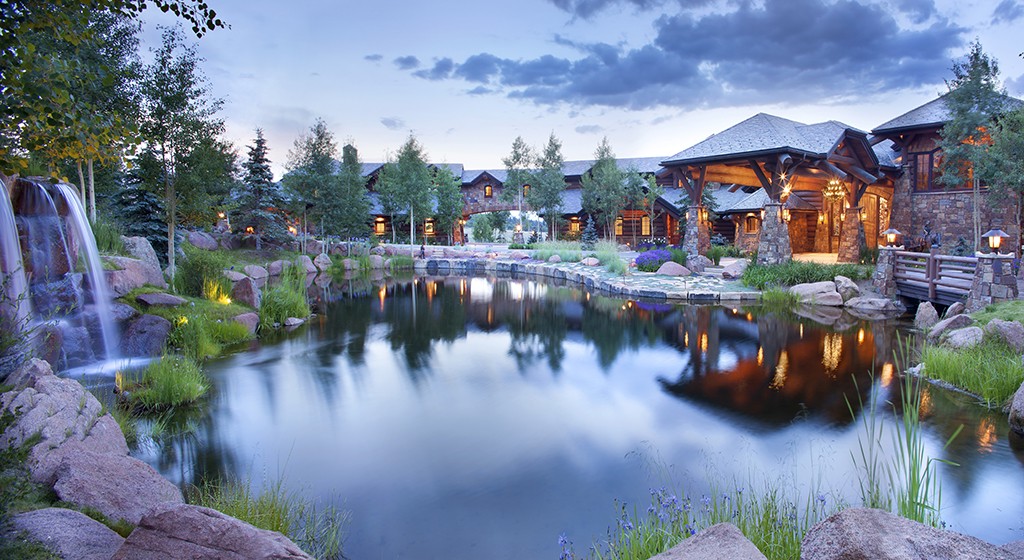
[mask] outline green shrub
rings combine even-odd
[[[579,262],[582,258],[582,248],[580,243],[571,241],[549,241],[538,243],[533,257],[538,260],[546,261],[552,256],[557,254],[563,262]]]
[[[304,318],[308,317],[311,312],[306,298],[305,275],[304,270],[297,266],[287,266],[282,272],[277,283],[263,293],[259,310],[260,328],[271,328],[282,323],[289,317]]]
[[[583,250],[592,250],[596,245],[598,241],[598,237],[594,223],[594,219],[590,218],[580,237],[580,243]]]
[[[185,493],[188,503],[210,508],[244,521],[258,528],[282,533],[292,539],[301,549],[317,558],[326,559],[342,559],[342,532],[348,518],[347,513],[330,506],[318,508],[285,488],[283,478],[272,482],[265,482],[260,494],[253,494],[249,484],[239,481],[210,483],[198,488],[194,487]]]
[[[789,286],[804,283],[834,280],[835,276],[840,275],[846,276],[854,280],[869,278],[873,270],[870,266],[854,264],[841,264],[829,265],[810,262],[790,261],[785,263],[770,265],[751,264],[745,271],[741,279],[742,283],[747,286],[762,290],[770,286]]]
[[[200,361],[218,355],[222,349],[210,331],[209,325],[210,321],[204,315],[195,315],[191,317],[183,316],[174,321],[174,327],[169,336],[167,342],[169,346],[176,349],[190,359]]]
[[[798,302],[798,297],[786,289],[775,287],[768,287],[761,292],[760,303],[766,307],[783,309],[788,310],[795,306]]]
[[[668,250],[671,256],[671,260],[676,263],[685,266],[688,256],[688,252],[682,249],[670,247],[666,250]]]
[[[408,255],[394,255],[390,257],[391,265],[391,270],[411,270],[415,267],[415,262],[414,258]]]
[[[706,255],[714,264],[716,266],[718,266],[723,256],[725,256],[727,251],[725,247],[721,245],[713,245],[708,248]]]
[[[127,383],[122,394],[131,408],[145,412],[158,412],[193,404],[206,394],[209,388],[208,380],[195,362],[183,356],[165,355],[161,359],[150,364],[143,372],[139,382]]]
[[[230,265],[225,255],[215,251],[205,251],[186,243],[181,245],[186,258],[179,260],[174,279],[174,286],[178,293],[195,297],[207,297],[206,290],[215,286],[223,292],[230,292],[230,286],[225,286],[227,281],[222,272]]]

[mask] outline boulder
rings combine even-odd
[[[165,479],[146,463],[127,455],[101,454],[85,448],[63,458],[55,474],[54,491],[59,499],[72,504],[95,509],[112,520],[122,519],[137,525],[147,511],[164,502],[183,503],[182,495],[176,486]]]
[[[848,299],[844,305],[851,314],[857,317],[870,320],[879,320],[893,317],[902,314],[905,310],[902,304],[896,301],[885,298],[869,296],[859,296]]]
[[[749,261],[746,259],[739,259],[723,268],[722,275],[723,279],[739,279],[743,274],[749,265]]]
[[[1009,409],[1009,425],[1011,430],[1020,436],[1024,436],[1024,384],[1023,382],[1015,394],[1011,402]]]
[[[121,239],[124,245],[125,249],[131,257],[140,260],[158,270],[161,268],[157,255],[151,243],[147,238],[139,236],[130,237],[122,236]]]
[[[243,269],[244,273],[255,280],[262,280],[268,278],[268,273],[266,269],[258,265],[246,265]]]
[[[728,523],[720,523],[703,530],[691,537],[684,540],[678,545],[663,553],[654,556],[649,560],[714,560],[727,558],[731,560],[765,560],[766,556],[733,525]]]
[[[300,255],[297,260],[297,265],[303,269],[306,274],[316,274],[319,270],[308,255]]]
[[[947,331],[966,327],[972,325],[974,321],[969,316],[962,314],[958,314],[944,319],[933,325],[928,333],[927,338],[928,342],[934,343],[938,341],[943,334]]]
[[[68,509],[52,507],[18,514],[12,517],[11,521],[15,531],[27,533],[29,538],[42,544],[60,558],[66,560],[109,560],[123,544],[125,539],[106,526],[80,512]]]
[[[104,273],[113,296],[118,297],[123,296],[132,290],[148,284],[165,290],[168,286],[159,266],[152,266],[141,260],[125,257],[111,256],[104,258],[115,266],[117,270],[105,270]]]
[[[943,318],[947,319],[964,313],[966,309],[965,303],[961,302],[955,302],[947,308],[944,314]]]
[[[522,251],[512,251],[510,254],[510,258],[514,260],[524,260],[529,258],[529,254]]]
[[[200,231],[189,231],[187,234],[187,238],[188,242],[197,248],[209,251],[217,250],[219,245],[216,239],[208,233]]]
[[[291,265],[291,262],[286,260],[276,260],[268,264],[267,268],[267,272],[269,276],[276,276],[280,275],[285,267]]]
[[[712,266],[713,262],[708,257],[701,255],[688,255],[686,259],[686,267],[695,273],[700,273],[704,272],[706,268]]]
[[[122,336],[120,347],[122,354],[127,357],[146,356],[160,356],[165,347],[167,339],[174,326],[169,321],[159,316],[144,314],[129,323]]]
[[[135,297],[136,301],[147,307],[177,307],[183,305],[188,301],[183,298],[171,294],[160,292],[148,293],[140,294]]]
[[[125,323],[138,317],[140,314],[134,307],[120,302],[116,301],[112,303],[110,308],[112,317],[116,323]]]
[[[798,302],[811,305],[838,306],[842,306],[844,303],[842,296],[837,292],[835,282],[831,281],[823,281],[821,282],[798,284],[789,288],[789,292],[797,296]]]
[[[241,236],[237,234],[225,234],[220,237],[219,242],[221,248],[228,250],[236,250],[242,247]]]
[[[370,254],[381,256],[386,255],[387,251],[384,246],[379,245],[370,249]]]
[[[259,309],[261,297],[260,289],[256,285],[255,281],[248,277],[245,278],[233,284],[230,294],[230,298],[234,302],[246,305],[255,309]]]
[[[62,359],[66,359],[64,335],[64,330],[61,325],[50,323],[43,323],[38,331],[35,340],[32,345],[35,349],[35,355],[50,364],[60,364]],[[4,370],[0,365],[0,372]],[[0,374],[0,379],[2,379],[2,372]]]
[[[356,270],[360,268],[359,262],[354,259],[346,258],[341,261],[342,266],[344,270],[348,271],[352,270]]]
[[[379,255],[374,254],[369,256],[370,267],[373,269],[383,269],[384,263],[384,258]]]
[[[232,320],[246,326],[248,330],[251,334],[255,334],[259,323],[259,315],[253,311],[248,313],[245,313],[235,316]]]
[[[660,266],[656,273],[660,275],[677,276],[688,276],[692,273],[689,269],[682,265],[673,261],[667,261]]]
[[[835,514],[811,528],[802,541],[801,558],[819,560],[946,560],[961,559],[984,560],[1010,560],[1015,558],[998,547],[976,538],[951,531],[938,529],[900,517],[886,511],[866,508],[851,508]]]
[[[836,290],[842,297],[844,302],[860,296],[861,292],[859,287],[852,279],[838,274],[834,279]]]
[[[981,344],[984,336],[983,330],[979,327],[973,326],[947,331],[942,338],[942,344],[950,348],[959,350],[972,348]]]
[[[293,328],[301,325],[305,323],[305,319],[297,318],[293,317],[285,318],[283,325],[288,328]]]
[[[62,315],[68,314],[80,308],[83,283],[83,275],[79,273],[67,273],[53,281],[46,282],[30,283],[29,287],[35,312],[41,316]]]
[[[845,316],[844,310],[836,306],[825,306],[801,304],[794,307],[793,312],[797,315],[809,319],[823,325],[830,326],[834,325]]]
[[[54,376],[49,364],[42,360],[34,359],[28,361],[11,374],[6,382],[20,389],[0,395],[0,410],[19,413],[14,422],[0,436],[0,448],[20,446],[38,433],[39,440],[29,451],[27,461],[31,478],[34,482],[50,484],[60,462],[64,457],[78,453],[82,449],[91,449],[98,453],[127,455],[128,447],[117,424],[109,414],[102,415],[102,406],[95,397],[75,381]]]
[[[260,529],[211,509],[198,506],[182,504],[161,504],[145,515],[123,545],[113,556],[113,560],[158,559],[168,559],[177,558],[239,560],[262,559],[312,559],[281,533]]]
[[[248,277],[246,275],[240,272],[233,270],[224,270],[224,275],[228,280],[232,282],[236,282]]]
[[[321,253],[312,261],[316,268],[320,271],[325,271],[329,269],[333,264],[331,259],[327,253]]]
[[[597,258],[593,257],[588,257],[581,260],[580,263],[585,266],[599,266],[600,262]]]
[[[996,338],[1001,340],[1014,349],[1019,354],[1024,352],[1024,325],[1016,321],[1006,321],[998,319],[992,319],[984,328],[985,333]]]
[[[307,255],[315,255],[324,252],[324,246],[322,242],[318,240],[314,239],[308,239],[306,242],[306,251],[305,251]]]
[[[914,324],[915,328],[925,331],[929,329],[939,321],[939,317],[937,312],[931,302],[926,301],[919,304],[915,316]]]
[[[551,255],[548,259],[547,262],[553,264],[557,264],[562,262],[561,256],[557,254],[553,254],[555,255]]]

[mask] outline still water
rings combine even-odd
[[[650,488],[682,484],[693,497],[708,491],[709,472],[721,480],[781,480],[801,488],[813,480],[834,499],[858,500],[851,456],[862,428],[852,417],[846,401],[898,399],[899,383],[892,357],[904,322],[865,323],[845,316],[830,328],[799,316],[785,317],[752,308],[665,305],[605,298],[568,288],[525,280],[449,277],[401,282],[350,280],[325,290],[312,289],[321,312],[307,326],[210,364],[205,368],[216,389],[208,405],[191,420],[198,426],[192,435],[142,446],[136,453],[173,481],[196,483],[205,477],[236,476],[257,485],[282,475],[291,489],[320,500],[333,500],[351,513],[344,550],[350,559],[557,559],[562,532],[575,541],[577,553],[604,536],[617,517],[616,499],[646,511]],[[962,465],[944,470],[943,517],[953,528],[999,543],[1024,538],[1024,451],[1008,442],[1005,415],[976,406],[968,397],[928,387],[922,405],[929,452]],[[947,450],[941,445],[962,424],[965,429]]]

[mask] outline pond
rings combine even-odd
[[[898,399],[899,383],[892,357],[908,325],[900,321],[869,323],[844,318],[832,327],[751,307],[681,306],[604,298],[571,288],[520,279],[448,277],[395,281],[350,280],[314,293],[321,312],[304,327],[207,365],[215,390],[208,406],[191,420],[197,428],[191,435],[142,446],[136,453],[175,483],[195,483],[206,477],[233,476],[259,484],[281,476],[293,490],[320,500],[333,500],[351,513],[344,546],[347,558],[469,559],[558,558],[558,536],[565,532],[582,552],[615,524],[618,500],[643,512],[649,503],[649,489],[684,482],[692,496],[707,492],[708,472],[723,480],[788,480],[800,484],[813,480],[833,498],[856,502],[859,496],[851,456],[862,430],[846,401]],[[970,397],[928,386],[921,404],[929,453],[961,465],[943,469],[943,518],[955,529],[998,543],[1024,538],[1024,452],[1007,441],[1006,415],[976,406]],[[965,429],[946,450],[942,445],[961,424]]]

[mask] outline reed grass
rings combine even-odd
[[[209,388],[209,381],[194,361],[182,356],[166,355],[148,365],[137,382],[127,383],[122,394],[129,407],[144,413],[165,411],[178,407],[192,405],[205,395]]]
[[[348,519],[347,513],[332,506],[320,506],[305,499],[295,492],[289,492],[285,486],[283,476],[273,481],[266,482],[258,493],[253,492],[250,484],[238,480],[210,483],[200,487],[192,487],[186,493],[186,498],[189,503],[211,508],[266,530],[276,531],[287,536],[307,553],[322,560],[342,559],[342,541],[343,531]]]
[[[274,285],[263,294],[259,311],[260,328],[271,328],[282,323],[289,317],[306,318],[311,314],[310,308],[306,299],[305,274],[302,268],[295,266],[288,266],[282,271],[278,283]]]
[[[619,275],[625,275],[628,271],[628,265],[619,255],[618,246],[616,243],[608,241],[599,241],[595,247],[595,256],[608,272]]]
[[[798,302],[798,297],[786,289],[775,287],[764,288],[761,294],[760,303],[764,306],[771,309],[789,310],[796,306]]]
[[[1012,398],[1024,380],[1024,367],[1018,354],[1005,342],[986,336],[980,345],[970,348],[956,350],[940,346],[925,345],[921,354],[925,375],[945,381],[976,395],[990,408],[1001,407]]]
[[[842,264],[828,265],[810,262],[790,261],[785,263],[770,265],[751,264],[743,273],[741,280],[744,285],[762,290],[768,287],[776,287],[789,286],[804,283],[834,280],[837,275],[845,276],[855,280],[868,278],[872,274],[873,268],[867,265],[849,264]]]

